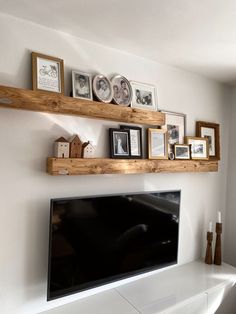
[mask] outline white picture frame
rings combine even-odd
[[[141,109],[155,111],[158,109],[157,102],[156,87],[153,85],[148,84],[134,81],[130,81],[130,82],[132,89],[132,94],[133,94],[131,103],[131,107]]]
[[[73,70],[72,73],[72,96],[75,98],[83,99],[87,100],[91,100],[93,99],[92,84],[92,75],[88,73],[79,71],[77,70]]]

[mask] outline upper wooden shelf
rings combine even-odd
[[[177,172],[218,172],[218,161],[194,160],[159,160],[137,159],[120,159],[98,158],[91,159],[63,158],[57,158],[49,157],[47,160],[47,172],[52,175],[77,175],[100,174],[122,174],[145,173],[155,173],[166,172],[170,173]]]
[[[160,126],[165,124],[165,115],[160,112],[156,112],[109,104],[94,101],[90,101],[69,97],[59,94],[39,91],[35,91],[4,86],[0,86],[0,107],[34,111],[68,115],[75,115],[90,118],[103,119],[120,122]]]

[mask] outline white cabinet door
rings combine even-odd
[[[176,306],[169,310],[163,312],[160,314],[207,314],[207,295],[206,293],[202,293],[202,294],[190,299],[187,300],[189,301],[180,304]]]

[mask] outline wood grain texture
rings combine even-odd
[[[126,159],[119,159],[97,158],[85,159],[65,158],[67,159],[49,157],[47,160],[47,172],[52,175],[78,175],[101,174],[124,174],[147,173],[152,173],[167,172],[171,173],[178,172],[214,172],[218,171],[218,161],[202,161],[190,160],[186,161],[174,160],[168,160]]]
[[[60,94],[29,90],[3,86],[0,86],[0,107],[44,112],[57,114],[74,115],[90,118],[103,119],[120,122],[142,124],[160,126],[165,124],[165,114],[160,112],[156,112],[121,106],[93,101],[79,99],[65,96]]]

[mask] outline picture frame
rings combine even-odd
[[[109,129],[110,149],[110,158],[118,158],[125,159],[130,158],[130,130],[126,129],[122,130],[122,129],[111,128]]]
[[[132,98],[131,107],[141,109],[155,111],[157,111],[157,102],[156,87],[153,85],[148,84],[134,81],[130,81],[130,82],[132,89]]]
[[[174,147],[174,153],[175,159],[180,160],[186,160],[191,159],[191,154],[190,145],[184,144],[175,144]]]
[[[209,159],[212,160],[220,160],[220,125],[216,123],[201,121],[197,121],[196,124],[196,136],[202,137],[206,137],[208,138],[209,146]]]
[[[106,76],[102,74],[99,74],[94,76],[92,86],[93,88],[93,92],[96,98],[100,101],[105,103],[109,103],[112,101],[113,97],[113,92],[112,85],[110,81]]]
[[[113,91],[113,100],[115,104],[122,106],[129,106],[131,102],[132,98],[132,88],[129,81],[123,76],[119,75],[116,75],[111,78],[111,80]]]
[[[167,135],[167,131],[162,129],[158,129],[148,128],[148,158],[151,159],[168,159],[168,146]]]
[[[175,144],[184,144],[184,140],[186,135],[186,114],[162,110],[160,111],[165,114],[165,124],[161,128],[167,130],[168,138],[168,151],[169,153],[173,151],[173,148]]]
[[[142,141],[142,128],[140,127],[125,125],[120,125],[120,127],[123,131],[124,130],[128,129],[130,133],[130,158],[138,159],[142,159],[143,158]]]
[[[208,139],[203,137],[196,137],[186,136],[185,139],[185,143],[189,145],[191,145],[191,159],[200,160],[208,160],[209,158],[209,152],[208,143]]]
[[[54,92],[64,94],[64,60],[54,57],[35,52],[31,52],[32,66],[32,86],[33,90],[50,92]]]
[[[72,73],[72,96],[75,98],[83,99],[87,100],[91,100],[93,99],[92,84],[92,76],[91,74],[75,70],[73,70]]]

